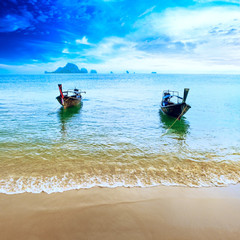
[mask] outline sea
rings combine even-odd
[[[69,190],[91,188],[96,186],[109,188],[120,187],[130,187],[178,186],[199,187],[225,186],[240,183],[240,75],[142,74],[43,74],[41,75],[0,75],[0,193],[15,194],[27,192],[34,193],[44,192],[48,193],[61,192]],[[187,101],[191,108],[179,121],[160,112],[160,104],[163,90],[176,90],[182,97],[184,88],[190,88]],[[63,109],[56,99],[59,94],[58,86],[61,82],[64,90],[78,88],[84,91],[82,104],[77,107]]]

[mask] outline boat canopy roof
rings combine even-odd
[[[179,92],[178,91],[164,90],[163,93],[163,97],[162,98],[164,99],[169,98],[176,97],[180,99],[184,99],[183,98],[179,96]]]
[[[81,90],[74,88],[76,89],[70,89],[62,92],[65,94],[76,94],[87,93],[85,91],[81,91]]]
[[[174,99],[170,101],[174,103],[179,103],[179,100],[182,99],[183,99],[183,98],[179,96],[179,92],[177,91],[168,90],[164,90],[163,92],[162,101],[166,101],[168,99],[172,98]]]

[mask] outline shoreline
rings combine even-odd
[[[116,187],[118,188],[108,188],[96,187],[88,189],[72,190],[60,193],[42,193],[0,194],[0,230],[2,239],[102,239],[195,239],[239,239],[240,231],[240,184],[223,187],[215,187],[199,188],[168,186],[160,186],[145,188],[138,187],[132,188]]]

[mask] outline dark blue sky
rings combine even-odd
[[[52,70],[69,62],[75,63],[80,67],[94,68],[102,72],[113,70],[119,72],[124,71],[127,67],[130,71],[143,72],[154,70],[161,72],[189,72],[189,64],[193,72],[209,72],[212,68],[215,72],[222,71],[227,72],[236,71],[239,64],[240,49],[238,41],[240,29],[239,2],[235,0],[229,1],[219,1],[197,0],[193,1],[177,0],[162,1],[156,0],[143,1],[109,0],[88,0],[84,1],[72,0],[61,0],[57,1],[49,0],[31,0],[27,1],[19,0],[9,0],[0,2],[0,73],[38,73],[47,70]]]

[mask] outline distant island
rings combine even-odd
[[[46,74],[51,73],[88,73],[88,70],[85,68],[81,68],[81,70],[79,70],[78,66],[72,63],[67,63],[64,67],[60,67],[56,70],[52,72],[49,72],[45,71]],[[97,73],[97,71],[95,70],[91,70],[90,73]]]

